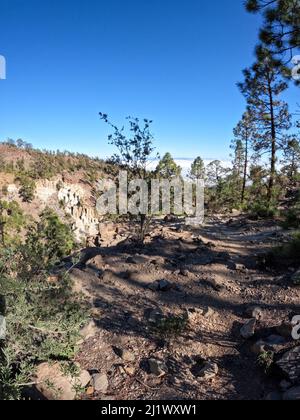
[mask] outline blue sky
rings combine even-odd
[[[150,118],[154,120],[153,131],[155,135],[157,148],[161,154],[169,150],[175,157],[227,158],[233,128],[244,111],[245,103],[236,86],[236,82],[241,80],[243,68],[251,65],[254,59],[253,53],[259,25],[259,18],[245,12],[242,0],[216,0],[212,1],[196,0],[50,0],[0,0],[0,54],[5,56],[7,61],[7,80],[0,82],[0,139],[21,138],[41,148],[78,151],[102,157],[110,156],[114,150],[107,143],[108,128],[98,119],[98,111],[107,112],[116,123],[121,124],[127,115]],[[300,91],[292,87],[286,95],[294,111]]]

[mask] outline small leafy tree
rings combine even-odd
[[[117,148],[118,152],[112,156],[109,162],[128,171],[128,175],[130,179],[137,178],[147,181],[150,186],[150,178],[147,169],[147,165],[155,149],[153,145],[154,137],[151,131],[151,127],[152,121],[147,119],[142,122],[137,118],[128,117],[127,119],[129,123],[129,132],[125,134],[125,127],[119,128],[109,120],[108,114],[100,113],[100,118],[112,128],[113,134],[108,135],[108,141]],[[145,214],[139,214],[139,240],[143,242],[150,221]]]
[[[145,179],[147,172],[147,164],[155,149],[153,146],[154,137],[151,131],[151,124],[154,122],[145,118],[142,124],[138,118],[127,117],[127,121],[129,122],[129,134],[125,134],[125,127],[119,128],[110,121],[107,114],[100,113],[100,118],[113,129],[113,133],[108,136],[109,143],[117,147],[118,153],[114,154],[109,161],[121,167],[126,168],[133,177],[138,177],[141,179]]]

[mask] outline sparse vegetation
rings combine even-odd
[[[6,317],[7,332],[5,341],[1,341],[0,356],[0,399],[19,399],[26,384],[31,382],[35,366],[39,362],[58,359],[72,361],[74,356],[79,335],[79,330],[86,318],[82,300],[72,292],[72,285],[68,276],[61,273],[55,277],[55,282],[50,281],[51,274],[50,270],[56,262],[60,261],[61,257],[68,254],[74,245],[74,240],[68,227],[62,224],[54,213],[48,209],[41,215],[40,222],[34,223],[29,229],[24,242],[18,244],[12,239],[16,237],[17,232],[25,223],[17,204],[2,203],[2,208],[11,215],[6,216],[5,231],[5,238],[11,238],[11,244],[4,247],[0,245],[0,285],[1,315]]]

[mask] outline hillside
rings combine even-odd
[[[97,216],[95,209],[95,182],[98,177],[117,172],[117,168],[84,156],[27,150],[5,144],[0,146],[2,161],[0,180],[6,249],[12,246],[12,262],[20,266],[20,272],[39,284],[42,295],[38,299],[43,301],[50,286],[59,293],[55,296],[60,301],[67,292],[59,317],[68,317],[70,291],[82,301],[84,311],[78,307],[71,317],[67,341],[59,330],[67,324],[57,322],[54,308],[44,317],[36,305],[28,313],[22,308],[22,323],[25,334],[33,330],[42,346],[34,344],[36,362],[30,362],[30,371],[26,380],[36,385],[22,388],[22,396],[37,399],[158,399],[266,400],[293,399],[297,396],[299,343],[292,335],[297,327],[293,320],[299,312],[300,291],[298,285],[299,258],[276,249],[279,243],[288,244],[293,240],[293,230],[284,230],[280,225],[282,217],[252,217],[238,210],[217,215],[209,207],[209,198],[215,189],[209,190],[207,216],[204,226],[188,227],[183,216],[153,217],[142,244],[134,238],[137,226],[134,220],[118,218],[114,220]],[[19,308],[23,301],[17,294],[14,302],[7,300],[8,310],[7,324],[11,332],[16,330],[10,350],[15,351],[15,341],[21,347],[33,344],[20,341]],[[283,201],[278,203],[285,213],[291,211],[297,203],[298,188],[295,183]],[[30,200],[24,200],[22,193],[24,177],[34,182],[34,194]],[[68,348],[68,363],[75,363],[67,375],[61,373],[63,357]],[[11,241],[25,243],[25,248],[15,249]],[[8,395],[20,395],[13,387],[5,390]],[[49,255],[54,255],[53,263],[49,265]],[[79,388],[77,392],[72,389],[75,382]],[[23,255],[20,260],[15,259],[19,252]],[[59,393],[48,386],[49,381]],[[24,257],[28,266],[24,272]],[[56,364],[47,363],[51,360],[57,360]]]

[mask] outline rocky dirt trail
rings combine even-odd
[[[93,375],[93,381],[83,399],[181,399],[277,399],[279,388],[280,378],[266,375],[257,362],[261,349],[266,355],[265,339],[275,353],[297,347],[290,332],[283,337],[278,335],[276,328],[300,312],[300,288],[291,288],[288,275],[259,269],[257,257],[282,239],[283,234],[274,223],[252,222],[238,216],[229,220],[218,218],[209,221],[202,229],[194,230],[179,221],[172,223],[158,221],[153,224],[145,246],[141,249],[119,237],[115,231],[100,248],[86,249],[82,262],[71,274],[77,289],[85,293],[91,303],[93,320],[83,332],[82,348],[77,361]],[[257,352],[257,345],[262,347]]]

